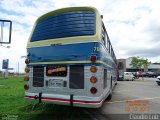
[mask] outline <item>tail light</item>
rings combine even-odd
[[[94,76],[93,75],[90,79],[91,84],[92,83],[96,83],[97,82],[97,78]]]
[[[97,70],[96,66],[91,66],[90,69],[91,72],[95,73]]]
[[[26,83],[24,86],[25,91],[26,90],[30,89],[29,88],[29,87]]]
[[[28,60],[30,59],[26,59],[25,62],[27,64],[29,64],[30,61]]]
[[[29,68],[27,66],[25,69],[26,74],[27,73],[29,72]]]
[[[97,58],[97,56],[95,55],[91,55],[90,59],[92,62],[96,62]]]
[[[93,94],[97,93],[97,89],[94,87],[93,86],[90,90],[91,93]]]
[[[28,81],[29,79],[29,77],[28,76],[24,76],[24,81]]]

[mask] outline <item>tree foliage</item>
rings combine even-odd
[[[134,68],[140,69],[142,66],[147,66],[152,63],[149,61],[148,60],[148,59],[141,58],[138,56],[136,57],[132,57],[132,59],[130,65]]]

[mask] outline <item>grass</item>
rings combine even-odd
[[[13,116],[14,115],[16,116],[18,120],[60,120],[80,120],[89,119],[88,115],[85,114],[82,108],[73,108],[68,106],[64,106],[48,104],[40,103],[42,104],[31,103],[33,104],[25,102],[24,96],[24,92],[23,85],[24,85],[23,78],[21,77],[9,77],[8,79],[0,78],[0,119],[4,117],[5,116],[9,115]]]

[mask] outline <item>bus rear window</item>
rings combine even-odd
[[[43,40],[59,38],[70,37],[79,36],[94,35],[95,33],[95,12],[91,11],[73,11],[71,12],[67,12],[55,15],[49,16],[40,20],[37,24],[34,30],[30,41],[33,42]]]

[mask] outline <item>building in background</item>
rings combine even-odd
[[[135,72],[139,71],[139,69],[133,68],[130,64],[132,60],[132,57],[130,57],[126,59],[117,59],[118,71],[120,76],[123,75],[124,72],[131,72],[135,73]],[[160,72],[160,63],[152,63],[148,66],[142,66],[141,71],[144,72],[153,72],[159,74]]]
[[[119,76],[122,76],[125,71],[126,73],[126,59],[117,59],[118,71]]]

